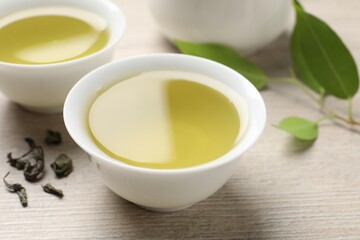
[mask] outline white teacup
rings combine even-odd
[[[176,54],[153,54],[128,58],[107,64],[93,71],[80,80],[69,93],[64,106],[64,119],[66,127],[71,136],[80,147],[87,152],[92,163],[96,168],[104,182],[107,186],[121,197],[141,206],[156,211],[174,211],[183,209],[210,196],[223,186],[237,168],[237,161],[242,154],[253,145],[262,133],[266,119],[265,105],[258,91],[250,82],[237,72],[219,63],[198,57]],[[230,87],[241,96],[248,110],[248,124],[241,138],[230,151],[218,159],[204,164],[182,169],[159,170],[132,166],[112,158],[99,149],[92,139],[88,126],[88,116],[90,107],[100,91],[113,85],[120,80],[143,72],[153,70],[171,70],[191,72],[207,76],[216,80]]]
[[[290,0],[193,0],[189,1],[177,0],[149,0],[150,11],[159,28],[168,38],[172,40],[176,39],[185,41],[205,43],[216,43],[228,45],[244,54],[249,54],[265,46],[278,37],[289,25],[289,20],[292,9]]]
[[[89,1],[79,0],[18,0],[14,1],[3,1],[0,5],[0,18],[18,11],[36,7],[55,6],[62,6],[73,7],[86,10],[102,16],[108,23],[109,35],[109,39],[105,47],[98,51],[90,55],[70,61],[51,64],[36,65],[16,64],[4,62],[0,62],[0,89],[10,100],[19,104],[28,109],[38,112],[48,113],[61,111],[66,97],[72,86],[86,74],[92,70],[110,61],[114,52],[115,46],[121,38],[124,32],[126,23],[124,15],[116,5],[106,0],[93,0]]]

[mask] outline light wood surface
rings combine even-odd
[[[268,110],[268,122],[264,134],[256,145],[240,160],[236,173],[226,185],[213,196],[184,211],[172,213],[155,213],[144,210],[122,199],[105,187],[87,160],[85,154],[70,138],[65,129],[61,115],[39,115],[27,112],[0,95],[0,177],[10,170],[9,182],[21,182],[27,187],[29,198],[29,208],[22,208],[16,195],[8,193],[4,187],[0,185],[0,240],[35,239],[198,239],[272,239],[297,240],[312,239],[360,239],[360,128],[349,130],[340,125],[335,125],[330,122],[322,124],[318,140],[309,148],[304,144],[294,140],[286,134],[271,126],[286,116],[295,115],[316,119],[320,116],[315,106],[295,88],[285,84],[271,83],[269,87],[261,93],[265,100]],[[171,52],[176,51],[158,32],[147,10],[146,0],[117,0],[116,2],[123,10],[129,19],[126,35],[118,46],[115,59],[134,55],[155,52]],[[360,0],[342,0],[302,0],[305,7],[311,12],[327,21],[341,36],[353,54],[359,66],[360,62]],[[46,147],[46,176],[41,182],[31,184],[24,181],[22,173],[6,164],[6,154],[10,151],[20,155],[26,148],[23,137],[33,137],[37,142],[42,142],[47,128],[61,131],[65,142],[60,146]],[[286,76],[289,64],[288,37],[284,35],[268,47],[250,58],[260,65],[272,76]],[[62,152],[66,153],[74,159],[75,170],[68,178],[57,180],[49,166],[55,157]],[[65,196],[62,200],[42,192],[40,185],[48,182],[64,190]],[[354,104],[356,117],[360,120],[360,98],[358,95]],[[330,100],[331,104],[340,111],[344,111],[345,104]]]

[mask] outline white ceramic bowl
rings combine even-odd
[[[93,12],[105,18],[108,23],[110,35],[108,43],[104,48],[97,52],[82,58],[66,62],[52,64],[40,65],[13,64],[0,61],[0,90],[11,100],[31,110],[38,112],[61,112],[65,99],[72,86],[87,73],[96,68],[110,61],[114,52],[115,46],[121,38],[124,32],[126,23],[124,15],[116,5],[106,0],[93,0],[89,1],[79,0],[17,0],[15,1],[2,1],[0,11],[0,18],[17,11],[36,7],[51,6],[66,6],[78,8]]]
[[[89,157],[106,185],[120,196],[143,207],[158,211],[173,211],[185,208],[208,197],[219,189],[231,176],[236,169],[237,160],[249,147],[253,145],[262,132],[265,124],[266,116],[265,105],[259,93],[248,80],[233,70],[219,63],[198,57],[176,54],[153,54],[128,58],[107,64],[93,71],[80,80],[69,93],[64,106],[64,119],[66,127],[71,136],[78,145],[88,153]],[[157,170],[132,166],[113,159],[100,150],[92,140],[88,127],[88,113],[91,105],[99,91],[113,85],[121,79],[149,70],[174,70],[194,72],[213,78],[229,86],[242,97],[249,110],[248,115],[248,126],[241,139],[232,150],[218,159],[205,164],[183,169],[169,170]]]
[[[242,53],[250,53],[265,46],[281,34],[289,25],[289,18],[292,10],[291,5],[291,0],[186,0],[150,0],[150,11],[155,21],[162,32],[171,40],[176,39],[193,42],[218,43],[230,46]]]

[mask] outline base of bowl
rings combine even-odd
[[[26,106],[19,104],[20,107],[26,110],[34,113],[47,114],[53,114],[62,113],[63,109],[63,107],[61,106],[45,108],[38,107],[34,107]]]
[[[172,208],[157,208],[149,207],[137,204],[136,205],[144,209],[155,212],[165,212],[163,213],[170,212],[175,212],[184,210],[194,205],[192,204],[180,207]]]

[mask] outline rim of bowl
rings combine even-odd
[[[54,63],[44,64],[22,64],[12,63],[0,61],[0,65],[18,68],[32,68],[43,69],[62,66],[70,65],[76,63],[80,63],[88,60],[89,59],[94,58],[106,51],[112,48],[119,43],[125,32],[127,23],[126,18],[122,10],[119,6],[115,5],[113,2],[105,0],[96,0],[101,4],[107,7],[108,10],[116,16],[116,24],[120,30],[118,36],[111,42],[109,41],[107,45],[99,50],[93,53],[83,57],[67,61]],[[49,1],[49,6],[53,5]],[[101,15],[96,13],[98,15],[102,17]]]
[[[265,127],[266,121],[266,109],[264,101],[258,90],[244,76],[232,69],[224,65],[214,61],[200,57],[175,53],[156,53],[154,54],[146,54],[129,57],[108,63],[92,71],[79,80],[70,91],[65,101],[63,115],[65,125],[68,132],[71,137],[83,151],[90,155],[114,165],[136,172],[159,174],[178,174],[202,171],[212,169],[225,164],[239,157],[255,143],[261,135]],[[196,61],[203,62],[202,64],[212,65],[214,67],[221,68],[225,71],[229,71],[237,77],[247,88],[251,90],[251,97],[257,101],[258,105],[256,111],[263,116],[263,119],[254,119],[249,112],[248,125],[239,143],[230,150],[218,158],[203,164],[197,165],[190,167],[174,169],[160,169],[140,167],[127,164],[112,158],[105,154],[105,157],[99,155],[85,144],[83,144],[79,138],[73,134],[71,125],[69,118],[71,110],[70,101],[76,97],[75,93],[78,87],[90,77],[94,74],[105,71],[107,69],[127,61],[132,61],[145,58],[165,58],[181,58],[186,59],[189,61]],[[249,102],[243,97],[245,103],[249,108]],[[256,126],[250,126],[256,124]],[[253,133],[251,133],[251,127]]]

